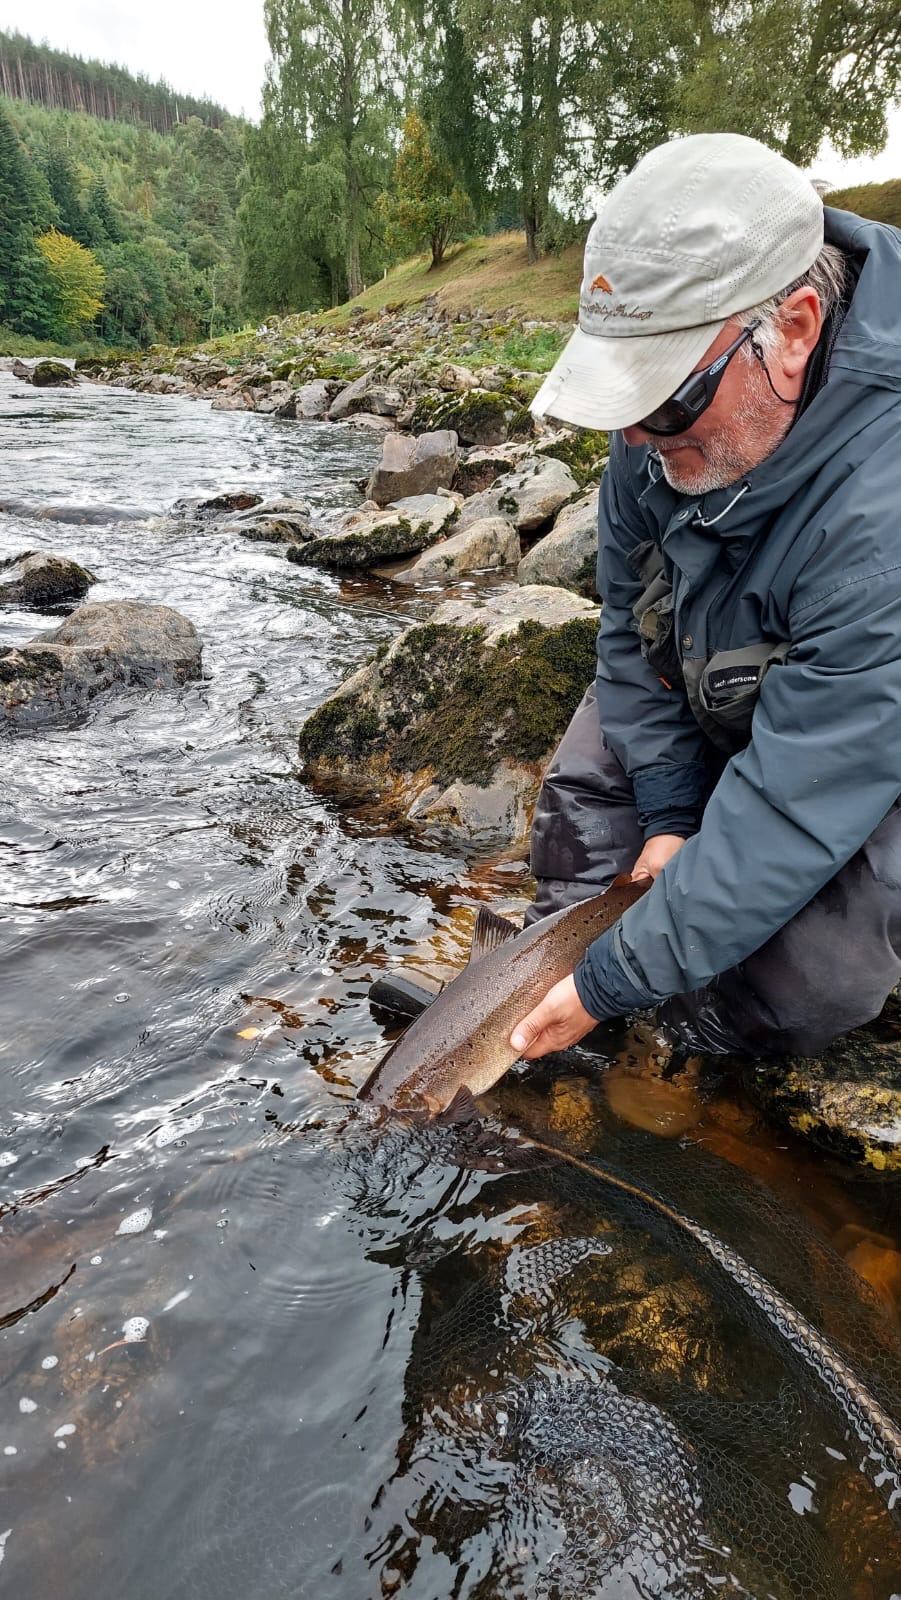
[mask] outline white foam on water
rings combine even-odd
[[[14,1446],[5,1446],[3,1451],[4,1455],[9,1456],[15,1456],[17,1453],[17,1448]]]
[[[16,1162],[18,1158],[11,1150],[0,1151],[0,1167],[10,1166]]]
[[[149,1319],[141,1316],[136,1316],[126,1319],[122,1326],[122,1333],[126,1342],[138,1342],[145,1338],[150,1326]]]
[[[76,1433],[76,1426],[71,1423],[65,1423],[55,1430],[54,1436],[56,1439],[67,1437]]]
[[[163,1312],[168,1312],[189,1297],[191,1293],[191,1289],[183,1289],[175,1294],[162,1308]]]
[[[29,1414],[34,1412],[38,1409],[37,1404],[34,1400],[27,1397],[22,1397],[19,1401],[19,1411],[24,1414]]]
[[[204,1112],[199,1112],[191,1116],[162,1125],[157,1131],[154,1137],[154,1144],[157,1149],[162,1149],[179,1139],[187,1136],[202,1127],[204,1123]]]
[[[1,1565],[4,1558],[6,1543],[12,1531],[11,1528],[0,1534],[0,1563]]]
[[[118,1235],[132,1235],[144,1231],[149,1225],[152,1219],[152,1207],[143,1207],[123,1218],[116,1231]]]
[[[51,1370],[58,1365],[58,1357],[54,1355],[49,1355],[42,1359],[41,1365],[44,1370]]]

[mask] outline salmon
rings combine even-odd
[[[502,1077],[519,1056],[509,1041],[514,1027],[540,1002],[555,983],[572,973],[590,944],[610,928],[649,886],[621,877],[605,892],[557,912],[519,932],[508,921],[483,907],[479,911],[468,965],[411,1024],[378,1063],[359,1091],[359,1098],[399,1109],[426,1111],[431,1117],[446,1112],[453,1103],[484,1093]]]

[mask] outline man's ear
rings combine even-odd
[[[822,312],[819,297],[815,289],[805,285],[787,297],[778,308],[782,347],[779,354],[780,363],[786,376],[793,377],[803,372],[819,338],[822,326]]]

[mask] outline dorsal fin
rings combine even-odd
[[[476,920],[469,959],[470,964],[477,962],[484,956],[516,936],[519,930],[509,921],[485,907],[481,907]]]

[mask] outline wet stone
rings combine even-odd
[[[80,714],[97,695],[116,686],[134,685],[144,688],[169,688],[201,675],[201,640],[191,622],[170,607],[120,601],[80,606],[60,628],[25,645],[0,652],[0,726],[39,726],[62,715]]]
[[[769,1115],[804,1138],[846,1160],[882,1172],[901,1172],[901,998],[892,995],[879,1019],[833,1043],[821,1056],[808,1058],[797,1056],[753,1064],[747,1071],[748,1086],[757,1103]]]
[[[0,605],[22,607],[45,610],[82,599],[96,579],[94,574],[74,561],[45,552],[24,552],[0,562]]]

